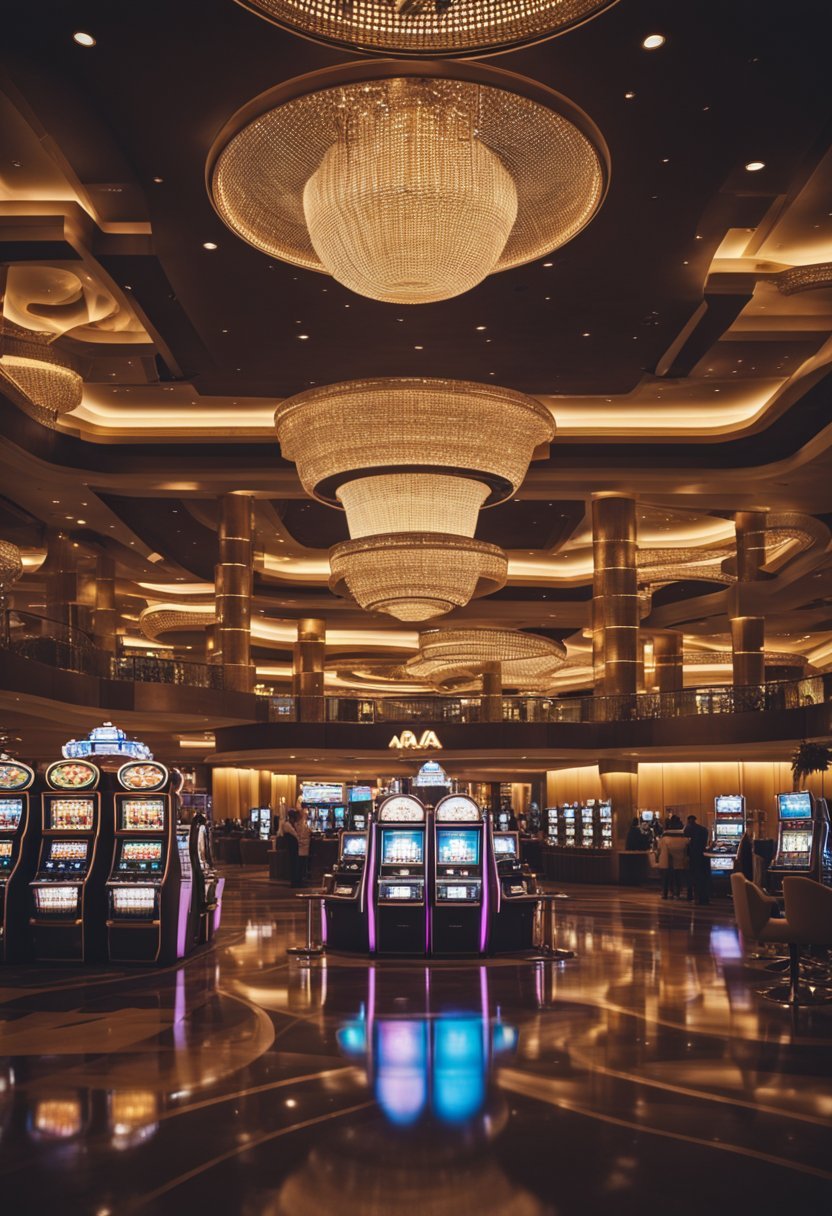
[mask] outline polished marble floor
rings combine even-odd
[[[303,909],[267,881],[230,875],[223,929],[212,948],[182,966],[157,973],[10,967],[0,972],[0,1208],[3,1216],[239,1213],[248,1216],[567,1216],[830,1211],[832,1204],[832,1008],[791,1014],[756,995],[772,977],[743,963],[727,903],[706,908],[659,901],[654,893],[574,886],[559,912],[559,941],[577,952],[570,962],[407,963],[331,957],[308,966],[286,957],[286,946],[302,937]]]

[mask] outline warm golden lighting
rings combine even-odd
[[[566,650],[562,643],[539,635],[510,630],[444,628],[420,633],[419,655],[407,663],[407,672],[415,678],[427,680],[441,687],[453,686],[458,688],[476,682],[486,664],[499,664],[502,686],[528,690],[545,690],[566,660]]]
[[[257,99],[231,120],[215,146],[209,166],[209,184],[216,210],[232,230],[260,250],[294,264],[326,272],[358,294],[389,302],[416,304],[449,298],[467,291],[492,272],[529,262],[566,243],[589,222],[601,204],[607,180],[607,150],[589,120],[568,101],[543,87],[479,64],[455,67],[455,79],[430,77],[419,63],[401,61],[394,77],[382,77],[375,65],[349,65],[313,78],[337,83],[302,93],[307,80],[291,81]]]
[[[0,378],[4,379],[17,390],[16,396],[23,408],[38,421],[51,427],[56,425],[58,417],[72,411],[82,402],[83,381],[71,357],[56,349],[51,343],[52,335],[27,331],[7,320],[0,323]]]
[[[21,551],[17,545],[4,540],[0,540],[0,593],[19,579],[23,573],[23,563]]]
[[[350,535],[354,539],[385,532],[417,531],[422,532],[447,532],[466,537],[474,537],[479,511],[489,494],[489,486],[482,482],[457,476],[415,473],[394,473],[356,479],[339,488],[337,495],[347,513]]]
[[[315,40],[373,52],[450,56],[497,51],[558,35],[609,8],[616,0],[454,0],[450,3],[431,0],[325,0],[237,0],[263,16]]]

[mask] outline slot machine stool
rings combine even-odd
[[[539,939],[535,946],[535,950],[542,958],[550,960],[563,960],[575,958],[575,952],[557,946],[556,906],[558,902],[568,899],[567,895],[558,893],[546,894],[542,893],[537,896],[540,914],[539,919]]]
[[[310,958],[322,956],[326,953],[326,945],[322,942],[314,943],[313,938],[313,903],[318,902],[320,909],[320,914],[323,918],[323,909],[326,892],[322,890],[301,892],[295,894],[296,899],[305,900],[307,904],[306,933],[306,943],[301,946],[295,946],[287,948],[287,954],[302,958]]]

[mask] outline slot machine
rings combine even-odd
[[[782,886],[782,878],[789,876],[804,876],[832,885],[832,858],[830,854],[830,831],[829,812],[825,799],[815,799],[809,790],[777,794],[778,814],[778,834],[776,855],[769,869],[769,876],[778,891]]]
[[[29,793],[35,779],[35,770],[20,762],[0,756],[0,962],[19,961],[27,957],[29,944],[28,923],[29,884],[34,874],[38,849],[38,833]]]
[[[594,801],[591,800],[580,807],[580,847],[585,848],[593,848],[595,845],[595,816],[596,810]]]
[[[735,868],[739,847],[746,830],[745,799],[741,794],[716,796],[714,802],[714,824],[712,838],[709,848],[705,852],[705,856],[710,859],[711,874],[713,878],[729,879]]]
[[[369,949],[367,906],[367,859],[369,831],[343,831],[340,836],[338,859],[327,882],[328,890],[325,906],[326,943],[328,947],[338,950],[365,952]]]
[[[369,840],[370,855],[368,863],[368,940],[371,953],[422,955],[429,950],[429,929],[426,884],[428,839],[425,806],[413,795],[392,795],[384,800],[379,809],[377,822],[371,825]]]
[[[573,805],[567,805],[559,808],[558,814],[561,843],[564,847],[572,848],[577,846],[577,808]]]
[[[175,836],[175,819],[170,792],[170,774],[165,766],[155,761],[133,761],[121,766],[117,775],[119,790],[115,795],[115,842],[111,868],[107,883],[108,906],[107,925],[108,954],[110,961],[151,964],[172,962],[186,953],[187,906],[183,906],[182,878]]]
[[[431,894],[431,949],[433,954],[482,954],[486,951],[488,931],[488,886],[484,879],[488,825],[477,803],[466,795],[449,795],[439,801],[434,812],[433,880]]]
[[[39,960],[85,962],[102,961],[106,958],[107,878],[113,835],[112,796],[99,790],[103,776],[97,766],[86,760],[63,760],[49,764],[44,777],[46,788],[41,795],[41,841],[36,872],[30,884],[30,938],[34,957]]]
[[[606,849],[612,849],[613,845],[613,827],[612,806],[610,801],[603,801],[598,804],[598,832],[597,843],[598,847]]]
[[[491,865],[489,876],[492,886],[492,910],[489,946],[491,953],[513,952],[531,949],[533,945],[535,916],[538,904],[535,879],[528,867],[520,861],[519,832],[494,832],[492,836]]]
[[[548,807],[545,811],[545,829],[546,843],[551,847],[557,847],[559,843],[558,816],[558,807]]]
[[[217,873],[213,860],[208,822],[203,812],[197,812],[189,827],[188,848],[193,878],[193,892],[195,939],[189,939],[197,945],[208,943],[220,927],[225,877]]]

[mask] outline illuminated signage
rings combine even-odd
[[[388,745],[389,749],[409,750],[442,749],[442,744],[433,730],[425,730],[419,738],[412,731],[406,730],[391,739]]]

